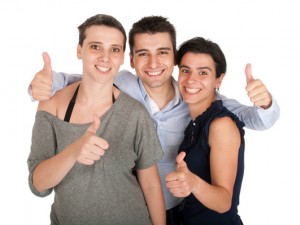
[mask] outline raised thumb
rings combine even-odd
[[[250,63],[249,62],[246,66],[245,71],[246,76],[246,80],[247,84],[248,84],[254,80],[253,76],[252,75],[252,67]]]
[[[43,70],[44,74],[48,76],[52,76],[52,71],[51,60],[49,54],[47,52],[43,52],[42,56],[43,58],[44,65]]]
[[[186,155],[186,154],[185,152],[181,152],[176,158],[177,166],[177,170],[182,169],[186,167],[186,163],[185,163],[184,159]]]
[[[86,132],[89,133],[91,133],[95,135],[96,133],[96,132],[100,126],[100,119],[97,114],[94,114],[93,117],[93,121],[89,128],[88,128]]]

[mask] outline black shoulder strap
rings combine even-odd
[[[76,101],[76,99],[78,92],[80,84],[79,84],[69,104],[64,118],[64,121],[69,122],[70,120],[71,115]]]

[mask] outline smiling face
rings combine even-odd
[[[167,32],[162,32],[153,34],[146,33],[136,34],[134,37],[133,55],[130,56],[131,64],[132,68],[134,68],[137,74],[144,84],[147,91],[151,90],[152,88],[156,88],[163,87],[167,85],[171,85],[171,78],[175,63],[173,48],[170,36]]]
[[[215,98],[215,89],[219,88],[221,84],[224,74],[223,74],[218,78],[216,78],[216,69],[215,62],[209,54],[195,53],[187,52],[182,58],[179,67],[179,78],[178,80],[179,88],[184,100],[189,106],[191,113],[192,117],[198,115],[202,114],[211,104]]]
[[[83,75],[86,79],[91,77],[95,81],[99,83],[107,83],[108,81],[112,83],[120,67],[124,61],[124,36],[118,29],[110,27],[103,25],[93,25],[85,30],[85,38],[82,45],[78,44],[77,53],[78,58],[82,60],[83,66]]]

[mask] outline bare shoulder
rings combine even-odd
[[[217,118],[212,121],[209,130],[209,143],[213,145],[218,143],[221,144],[230,143],[234,142],[239,143],[240,141],[240,134],[237,125],[233,119],[229,117],[220,117],[222,118]]]
[[[76,83],[69,85],[66,87],[56,92],[57,93],[48,100],[39,102],[38,109],[38,111],[45,111],[51,113],[52,115],[60,117],[59,114],[62,111],[66,112],[65,111],[72,97],[79,82],[76,82]]]
[[[210,131],[228,131],[235,128],[237,129],[237,126],[234,120],[231,118],[227,116],[224,117],[216,118],[211,122],[210,129]]]

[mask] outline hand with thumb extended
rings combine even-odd
[[[246,84],[247,82],[246,90],[251,102],[256,106],[266,109],[270,107],[272,103],[272,99],[271,95],[262,81],[258,79],[254,79],[252,73],[252,68],[251,64],[248,63],[246,66],[245,70],[246,78]]]
[[[176,160],[177,164],[177,168],[175,172],[172,172],[166,176],[165,181],[166,179],[166,186],[175,197],[186,197],[190,195],[194,187],[195,183],[195,175],[189,170],[187,165],[184,159],[186,155],[186,152],[182,152],[177,156]]]
[[[92,124],[88,127],[85,133],[81,138],[74,142],[72,147],[73,147],[76,155],[76,159],[79,163],[87,165],[91,165],[95,163],[95,161],[98,161],[105,153],[109,146],[108,142],[104,139],[96,135],[96,133],[100,126],[100,119],[95,113],[93,116],[93,120]]]
[[[31,87],[32,97],[36,100],[41,101],[50,99],[52,92],[52,83],[53,85],[52,70],[51,61],[50,57],[47,52],[43,52],[42,56],[44,64],[43,69],[36,73],[32,81],[31,82]]]

